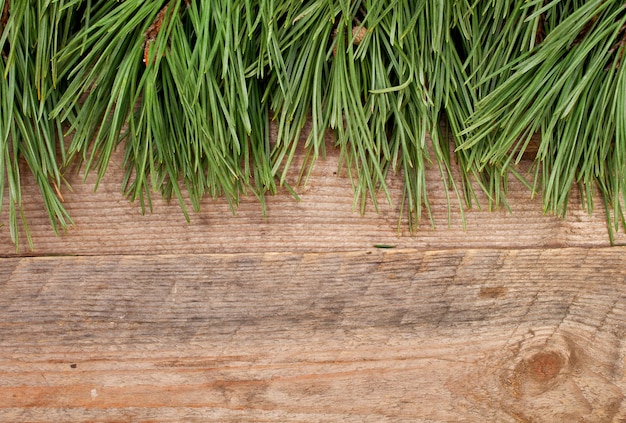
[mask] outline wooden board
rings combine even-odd
[[[233,217],[224,201],[207,199],[188,224],[177,205],[155,200],[154,213],[143,215],[119,193],[121,156],[116,155],[97,192],[92,175],[82,184],[82,173],[68,175],[75,190],[62,193],[76,225],[60,236],[53,235],[32,180],[24,176],[24,204],[36,248],[31,252],[23,242],[18,250],[11,244],[7,226],[0,227],[0,389],[0,422],[42,422],[145,421],[160,422],[626,422],[626,343],[626,246],[609,247],[603,209],[590,214],[582,210],[574,193],[567,219],[544,214],[541,205],[521,184],[513,182],[510,191],[511,212],[467,210],[465,229],[458,208],[452,208],[449,226],[445,195],[436,169],[429,173],[435,229],[427,222],[412,236],[399,218],[401,187],[398,177],[389,179],[394,203],[362,216],[354,210],[350,182],[337,168],[337,154],[330,148],[329,158],[318,162],[307,185],[299,188],[301,203],[283,192],[267,199],[267,216],[263,218],[258,200],[244,198]],[[616,242],[626,244],[623,233]]]
[[[625,248],[606,249],[448,250],[429,252],[414,250],[372,250],[349,253],[291,253],[33,258],[4,259],[0,264],[2,279],[0,339],[0,418],[4,421],[285,421],[401,421],[596,422],[625,421],[626,293]]]

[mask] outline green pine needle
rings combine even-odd
[[[392,0],[237,0],[230,2],[198,2],[190,0],[126,0],[121,2],[0,0],[0,204],[6,189],[11,237],[17,245],[20,225],[27,226],[21,203],[21,170],[33,173],[55,232],[72,223],[62,204],[63,172],[74,162],[82,163],[87,173],[96,171],[100,182],[116,149],[123,149],[126,172],[121,190],[144,209],[150,211],[154,192],[178,202],[188,219],[187,203],[197,212],[204,196],[224,196],[234,210],[241,196],[252,194],[264,205],[264,196],[282,186],[297,196],[287,181],[299,148],[305,150],[300,182],[305,182],[316,160],[325,155],[327,133],[333,132],[341,163],[354,185],[355,208],[363,212],[370,203],[376,209],[381,196],[392,202],[387,180],[395,172],[405,181],[400,208],[413,232],[425,216],[433,223],[425,174],[430,166],[439,169],[449,204],[458,203],[460,209],[478,204],[477,185],[486,194],[490,209],[505,206],[510,175],[542,195],[545,211],[565,215],[573,186],[579,187],[585,208],[593,210],[593,190],[599,187],[607,213],[610,240],[625,221],[622,207],[626,190],[626,78],[622,61],[626,42],[626,10],[621,2],[601,0],[430,1]],[[526,174],[518,164],[533,142],[539,143],[533,170]],[[270,138],[270,119],[275,121],[277,135]],[[302,133],[308,121],[312,131]],[[461,179],[452,176],[459,167]]]

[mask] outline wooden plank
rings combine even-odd
[[[378,214],[370,206],[363,217],[353,207],[353,193],[349,179],[343,174],[337,175],[338,153],[329,143],[327,159],[318,161],[309,182],[298,190],[303,201],[297,202],[286,191],[267,198],[267,217],[263,216],[261,206],[255,198],[243,198],[234,217],[224,200],[205,199],[200,213],[192,213],[190,225],[186,222],[177,203],[169,205],[155,197],[154,212],[142,217],[139,205],[129,203],[120,192],[122,155],[118,152],[113,158],[107,175],[95,193],[95,178],[90,176],[84,184],[82,173],[68,173],[67,178],[73,187],[73,192],[63,191],[67,207],[76,225],[59,238],[54,236],[33,178],[25,172],[23,203],[35,244],[35,252],[30,252],[23,234],[19,254],[60,255],[143,254],[192,253],[250,253],[270,251],[297,252],[352,251],[370,247],[375,244],[386,244],[404,248],[445,249],[455,246],[461,248],[506,248],[603,247],[609,245],[605,217],[600,200],[595,201],[601,208],[591,215],[581,209],[577,193],[573,192],[567,220],[544,214],[540,199],[531,199],[528,189],[518,182],[512,180],[508,198],[513,214],[504,210],[492,211],[466,210],[466,229],[458,206],[453,206],[449,215],[446,198],[455,194],[444,189],[438,169],[430,169],[428,175],[431,202],[436,230],[426,218],[415,236],[410,236],[406,219],[399,222],[402,193],[400,176],[389,178],[393,205],[389,207],[382,197]],[[16,251],[10,240],[6,207],[0,219],[0,256],[14,256]],[[617,239],[618,244],[626,244],[626,237],[622,233]],[[301,152],[296,158],[296,163],[304,157]],[[290,181],[294,185],[297,181],[294,175]],[[485,207],[488,201],[480,196]]]
[[[104,421],[268,421],[545,422],[566,421],[625,422],[626,248],[620,248],[395,250],[369,249],[357,252],[6,258],[0,260],[0,421],[61,422]]]

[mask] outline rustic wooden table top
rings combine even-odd
[[[177,206],[154,199],[154,212],[144,216],[120,194],[121,156],[114,157],[109,172],[95,193],[93,176],[69,175],[74,191],[62,193],[76,225],[60,236],[54,236],[31,178],[24,175],[24,205],[36,249],[29,251],[24,237],[17,253],[5,224],[0,232],[0,421],[35,422],[149,421],[154,422],[449,422],[626,422],[626,247],[610,247],[602,207],[590,215],[580,208],[575,192],[567,219],[543,214],[540,199],[530,199],[527,189],[512,181],[509,196],[511,211],[467,210],[464,229],[458,208],[452,208],[449,223],[445,195],[436,169],[429,173],[435,229],[425,220],[416,235],[407,234],[405,222],[398,222],[401,193],[399,179],[390,180],[395,204],[361,214],[354,211],[350,181],[337,170],[338,157],[332,150],[326,160],[319,161],[307,185],[299,188],[300,203],[284,192],[268,198],[266,218],[256,198],[243,198],[233,217],[225,201],[207,199],[188,224]],[[616,243],[626,245],[626,237],[619,234]]]

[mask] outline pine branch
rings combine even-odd
[[[504,169],[520,160],[531,138],[537,131],[542,135],[538,153],[534,189],[542,192],[545,210],[562,215],[566,213],[569,196],[574,184],[580,184],[588,209],[593,210],[592,187],[598,185],[609,208],[615,208],[615,225],[622,219],[621,202],[623,202],[625,170],[623,166],[626,152],[621,145],[624,134],[618,128],[624,128],[623,73],[620,63],[623,52],[621,44],[626,15],[622,4],[600,0],[582,2],[572,1],[552,2],[544,7],[540,1],[522,6],[518,10],[527,10],[534,5],[538,7],[529,18],[537,19],[542,16],[543,30],[546,34],[541,43],[515,57],[509,58],[482,80],[493,85],[487,95],[477,101],[467,126],[461,133],[467,138],[460,147],[476,151],[474,162],[478,167],[492,165]],[[527,31],[538,26],[528,18],[521,27]]]
[[[62,119],[48,119],[49,113],[58,99],[52,58],[57,50],[66,43],[66,35],[62,30],[67,23],[63,19],[59,4],[5,0],[1,5],[2,14],[0,18],[0,49],[2,56],[0,63],[0,123],[0,208],[3,202],[4,187],[8,187],[9,224],[12,239],[18,248],[20,222],[25,226],[28,242],[32,245],[22,207],[20,164],[22,159],[33,174],[55,233],[72,222],[63,206],[60,191],[63,179],[58,163],[66,156],[63,138]]]
[[[434,165],[439,169],[450,204],[458,201],[460,209],[478,204],[475,182],[487,193],[490,209],[506,205],[508,178],[512,175],[543,196],[545,210],[565,215],[572,186],[578,185],[588,209],[593,210],[592,188],[600,187],[612,231],[625,224],[622,206],[626,192],[626,149],[624,51],[626,43],[626,15],[623,4],[605,0],[455,1],[367,0],[237,0],[230,2],[193,2],[189,0],[126,0],[122,2],[0,0],[0,187],[7,187],[11,235],[15,243],[22,218],[20,172],[24,166],[33,173],[56,232],[71,222],[62,205],[63,170],[76,160],[89,172],[96,171],[100,182],[115,148],[123,148],[126,172],[122,190],[145,210],[151,208],[151,197],[156,191],[169,200],[175,197],[186,215],[187,201],[197,211],[204,196],[224,196],[235,209],[241,195],[252,193],[261,200],[286,182],[307,121],[313,126],[304,140],[307,158],[300,175],[305,180],[316,160],[325,154],[327,131],[333,132],[343,168],[349,173],[355,190],[355,207],[362,212],[369,203],[376,207],[381,193],[391,202],[386,180],[391,173],[401,173],[404,181],[402,212],[408,214],[411,231],[418,227],[424,215],[431,218],[425,170]],[[533,174],[522,175],[517,165],[537,132],[541,137]],[[269,119],[275,119],[278,131],[274,141],[269,136]],[[460,181],[452,177],[457,164],[462,172]],[[67,149],[62,139],[72,136]],[[442,124],[449,125],[451,139]]]

